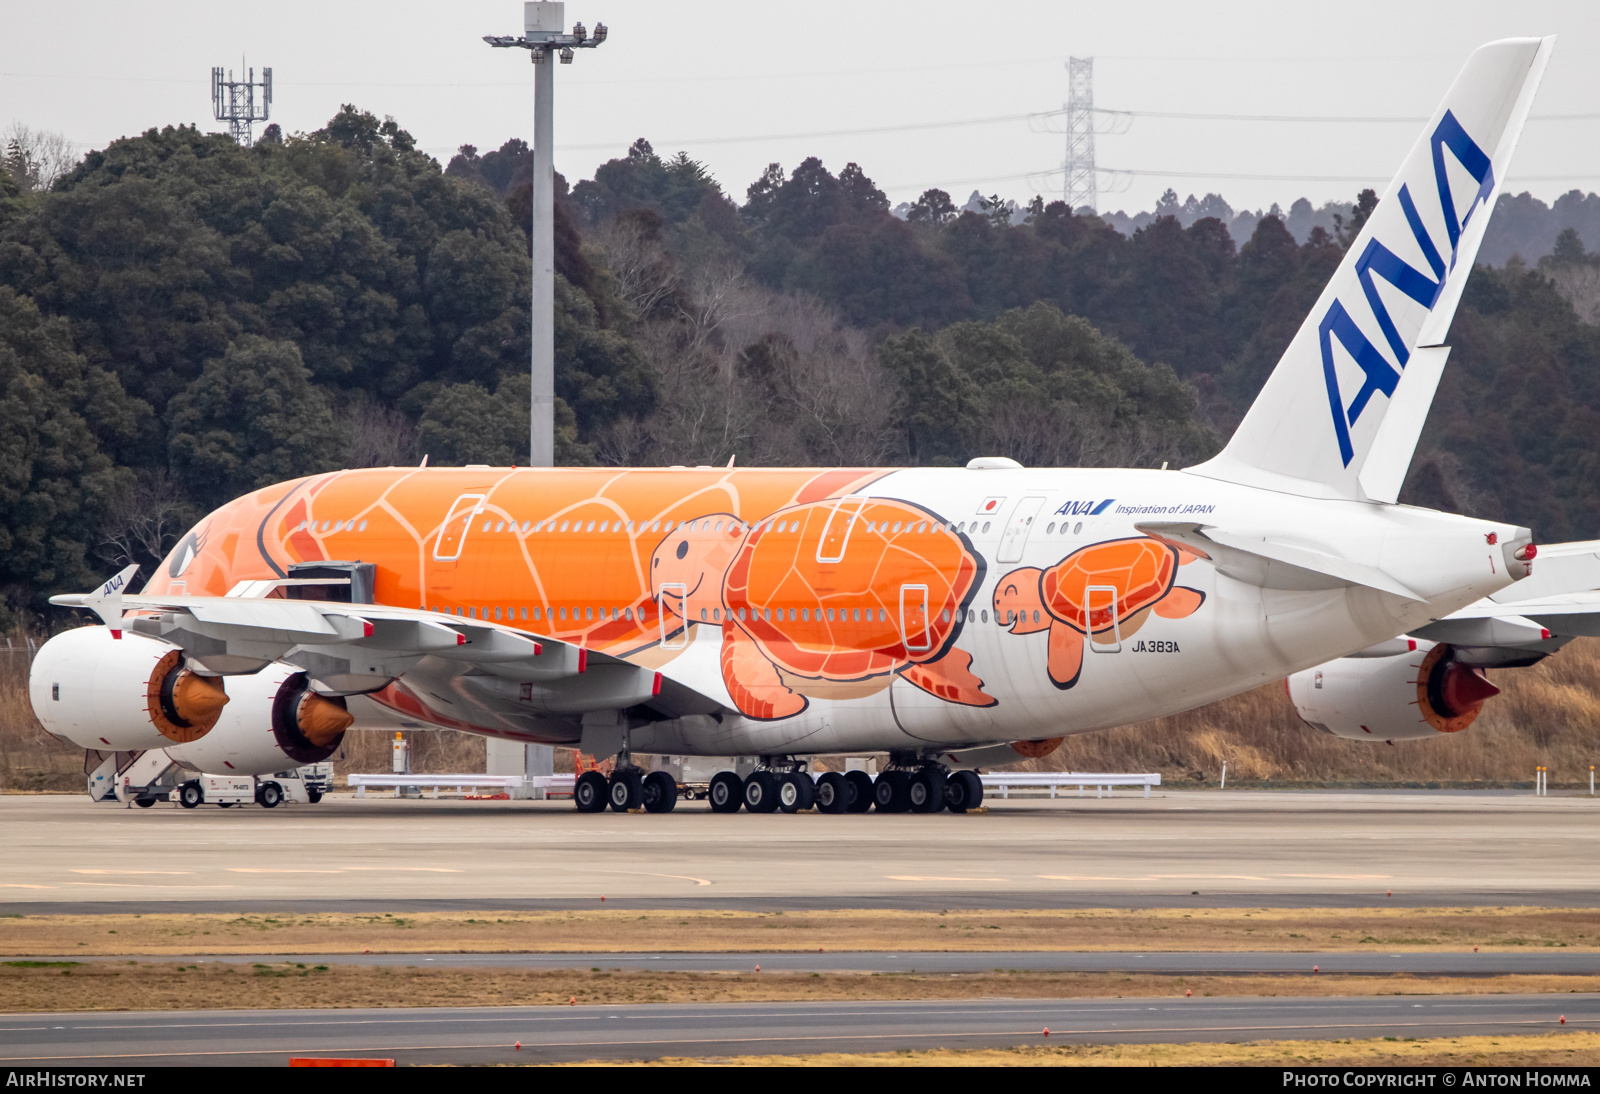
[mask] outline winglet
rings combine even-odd
[[[95,593],[83,598],[82,605],[95,612],[111,630],[113,640],[122,638],[123,594],[141,568],[136,564],[132,564],[122,570],[108,581]]]

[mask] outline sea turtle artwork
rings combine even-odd
[[[968,607],[981,585],[985,566],[965,538],[934,513],[902,500],[870,498],[835,498],[784,508],[751,525],[723,512],[687,521],[657,545],[650,564],[652,590],[665,615],[680,615],[685,623],[720,626],[722,675],[733,702],[747,717],[768,720],[790,717],[805,710],[810,698],[849,698],[868,694],[891,685],[894,674],[944,701],[980,707],[996,704],[971,669],[971,654],[954,646]]]
[[[1204,592],[1176,584],[1178,567],[1193,561],[1194,556],[1146,536],[1107,541],[1083,547],[1050,568],[1024,567],[1005,574],[996,585],[993,602],[997,617],[1014,635],[1049,630],[1048,671],[1053,684],[1064,690],[1075,686],[1081,673],[1085,638],[1108,643],[1132,636],[1153,613],[1164,618],[1184,618],[1194,613],[1204,601]]]

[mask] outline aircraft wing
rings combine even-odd
[[[495,723],[511,729],[520,717],[575,720],[588,713],[644,707],[662,719],[722,712],[722,703],[656,671],[615,656],[487,621],[392,606],[253,597],[128,596],[108,593],[115,580],[99,593],[54,596],[51,603],[94,610],[109,626],[156,638],[181,648],[200,670],[217,675],[250,674],[278,660],[303,668],[319,692],[346,695],[373,693],[398,683],[414,695],[431,695],[450,706],[462,707],[461,726],[482,725],[465,714],[493,713]]]
[[[1417,637],[1452,644],[1463,651],[1463,659],[1484,667],[1509,667],[1533,663],[1578,637],[1600,637],[1600,541],[1582,541],[1541,546],[1529,576],[1489,598],[1475,603],[1411,632]]]

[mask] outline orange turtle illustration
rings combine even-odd
[[[718,624],[722,631],[721,665],[726,686],[738,709],[749,717],[768,720],[794,716],[808,707],[808,696],[841,695],[840,685],[864,685],[896,673],[917,687],[945,701],[983,707],[996,704],[971,670],[971,655],[953,646],[968,606],[981,584],[985,566],[963,537],[932,512],[898,499],[829,499],[782,509],[751,525],[727,514],[713,514],[687,522],[660,542],[651,559],[651,584],[664,613],[681,615],[686,623]]]
[[[1175,584],[1178,567],[1192,561],[1194,556],[1152,538],[1136,537],[1101,542],[1080,548],[1049,569],[1026,567],[1009,572],[999,581],[992,600],[998,618],[1014,635],[1049,630],[1048,672],[1056,687],[1067,690],[1076,684],[1082,669],[1084,637],[1117,634],[1126,639],[1142,626],[1152,612],[1165,618],[1184,618],[1194,613],[1204,601],[1204,592]]]

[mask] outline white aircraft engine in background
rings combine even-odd
[[[213,729],[230,698],[221,680],[190,671],[180,650],[164,642],[123,631],[118,638],[105,626],[90,626],[67,631],[53,637],[40,648],[31,667],[29,684],[32,707],[49,733],[87,749],[126,751],[151,749],[201,740]]]
[[[1456,659],[1453,646],[1403,637],[1358,655],[1338,659],[1288,676],[1288,693],[1301,718],[1314,728],[1346,739],[1376,741],[1428,738],[1465,729],[1475,720],[1484,702],[1500,692],[1481,671]]]
[[[264,774],[325,760],[334,754],[353,719],[342,698],[320,696],[309,688],[305,672],[279,661],[251,675],[229,676],[228,687],[232,700],[210,734],[191,743],[167,748],[168,757],[188,768],[213,773]]]

